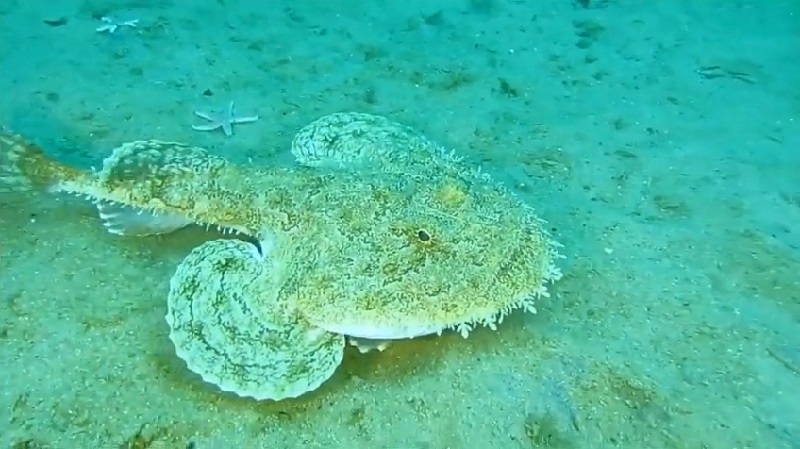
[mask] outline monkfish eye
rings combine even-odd
[[[417,236],[420,241],[423,242],[428,242],[431,240],[431,236],[429,232],[424,229],[419,229],[417,232]]]

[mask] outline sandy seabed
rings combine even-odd
[[[339,2],[215,2],[110,0],[4,1],[0,5],[0,123],[45,147],[52,156],[85,167],[94,166],[121,142],[149,138],[190,142],[235,160],[260,164],[287,163],[292,134],[319,116],[340,110],[382,114],[419,129],[483,167],[526,199],[564,246],[563,276],[536,315],[515,312],[496,332],[481,328],[464,341],[457,333],[399,343],[380,353],[363,355],[348,349],[343,365],[320,390],[295,400],[272,403],[236,398],[204,383],[174,355],[164,318],[168,280],[181,258],[214,234],[195,227],[158,238],[121,238],[105,232],[93,207],[83,200],[35,193],[0,192],[0,448],[165,449],[289,448],[406,449],[536,448],[800,448],[800,89],[800,3],[789,1],[640,2],[617,0],[519,2],[498,0]],[[192,131],[193,111],[221,108],[232,100],[242,115],[260,114],[260,121],[235,127],[233,136]],[[95,32],[103,15],[139,23],[110,33]]]

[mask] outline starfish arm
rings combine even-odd
[[[232,126],[232,123],[230,122],[226,122],[228,123],[222,123],[221,126],[227,138],[233,134]]]
[[[212,117],[212,115],[211,114],[200,111],[194,111],[194,114],[199,117],[211,122],[216,122],[217,120],[216,118]]]
[[[255,116],[241,117],[237,117],[233,119],[232,123],[236,124],[245,123],[249,123],[257,121],[259,118],[258,114]]]
[[[215,124],[203,125],[192,125],[192,129],[199,131],[211,131],[215,130],[221,126],[222,125],[218,124],[214,123]]]

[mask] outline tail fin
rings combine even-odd
[[[61,183],[84,175],[80,171],[67,166],[47,157],[41,148],[17,135],[0,129],[0,192],[15,192],[33,190],[58,190]]]

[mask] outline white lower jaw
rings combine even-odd
[[[347,324],[341,325],[318,324],[314,324],[329,332],[336,333],[359,339],[380,340],[387,340],[408,339],[433,334],[441,333],[442,328],[438,326],[425,325],[413,326],[401,326],[395,327]]]

